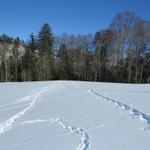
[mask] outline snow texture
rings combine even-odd
[[[104,83],[100,83],[69,81],[49,81],[45,82],[7,83],[0,83],[0,150],[32,150],[34,149],[39,150],[43,149],[45,150],[49,149],[58,150],[101,150],[99,149],[108,150],[108,149],[115,150],[134,150],[132,149],[141,150],[148,150],[150,146],[149,138],[150,140],[150,85],[142,85]]]

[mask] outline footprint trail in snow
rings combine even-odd
[[[38,99],[44,95],[44,93],[48,92],[50,89],[50,88],[54,87],[54,85],[50,85],[46,87],[32,95],[28,96],[26,96],[24,100],[25,100],[29,101],[27,100],[31,99],[31,103],[25,108],[21,111],[11,117],[5,121],[1,122],[0,123],[0,135],[6,132],[11,129],[13,125],[17,120],[23,116],[34,107],[38,100]]]
[[[90,89],[89,91],[88,89],[88,92],[96,96],[97,96],[101,99],[109,102],[124,110],[128,111],[130,114],[138,118],[142,121],[147,123],[149,126],[149,127],[142,129],[145,130],[149,130],[150,128],[150,115],[148,115],[145,113],[144,113],[141,111],[135,108],[133,108],[130,106],[126,104],[122,103],[118,101],[105,96],[100,94],[95,91]]]
[[[51,124],[55,124],[70,132],[71,133],[75,134],[80,137],[80,143],[76,146],[75,150],[87,150],[89,146],[89,136],[83,129],[70,125],[67,123],[63,121],[60,118],[54,119],[53,118],[48,120],[43,119],[31,120],[25,121],[20,124],[24,125],[29,124],[41,123],[46,122],[50,122]]]

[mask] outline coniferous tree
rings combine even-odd
[[[39,80],[48,80],[52,79],[53,62],[53,44],[54,40],[51,28],[48,23],[47,25],[47,23],[42,26],[40,31],[38,35],[38,42],[39,58],[38,66],[39,72]]]

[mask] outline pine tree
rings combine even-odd
[[[38,66],[39,72],[39,80],[48,80],[52,79],[53,62],[53,44],[54,40],[51,28],[50,29],[49,23],[48,25],[47,23],[42,26],[40,31],[38,35],[38,42],[39,58]]]
[[[50,27],[48,23],[47,23],[45,24],[41,27],[40,33],[39,31],[38,36],[38,44],[39,50],[41,55],[48,54],[48,55],[52,55],[53,53],[52,49],[54,40],[51,27]]]

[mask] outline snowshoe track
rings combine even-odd
[[[141,111],[135,108],[133,108],[130,106],[126,104],[122,103],[117,100],[115,100],[100,94],[95,91],[90,89],[89,91],[88,89],[89,94],[90,92],[91,94],[96,96],[100,98],[101,99],[113,104],[122,109],[127,111],[132,115],[136,117],[140,120],[146,122],[149,126],[150,124],[150,115],[148,115],[145,113],[144,113]],[[150,127],[146,128],[143,130],[149,129],[149,128]]]
[[[46,87],[32,95],[28,96],[27,95],[24,99],[23,97],[24,102],[25,100],[29,101],[30,98],[31,102],[26,108],[25,108],[21,111],[11,117],[5,121],[1,122],[0,123],[0,135],[6,132],[11,129],[13,125],[17,120],[23,116],[33,108],[37,102],[40,97],[42,97],[42,95],[48,91],[50,91],[48,90],[54,86],[52,85],[50,85]]]
[[[43,119],[31,120],[25,121],[22,123],[21,123],[22,125],[31,124],[39,123],[50,122],[51,124],[55,124],[70,132],[71,133],[75,134],[80,137],[80,142],[75,149],[76,150],[87,150],[89,146],[89,136],[83,129],[70,125],[67,123],[63,121],[61,121],[63,120],[59,118],[55,119],[51,118],[53,119],[49,119],[47,120]]]

